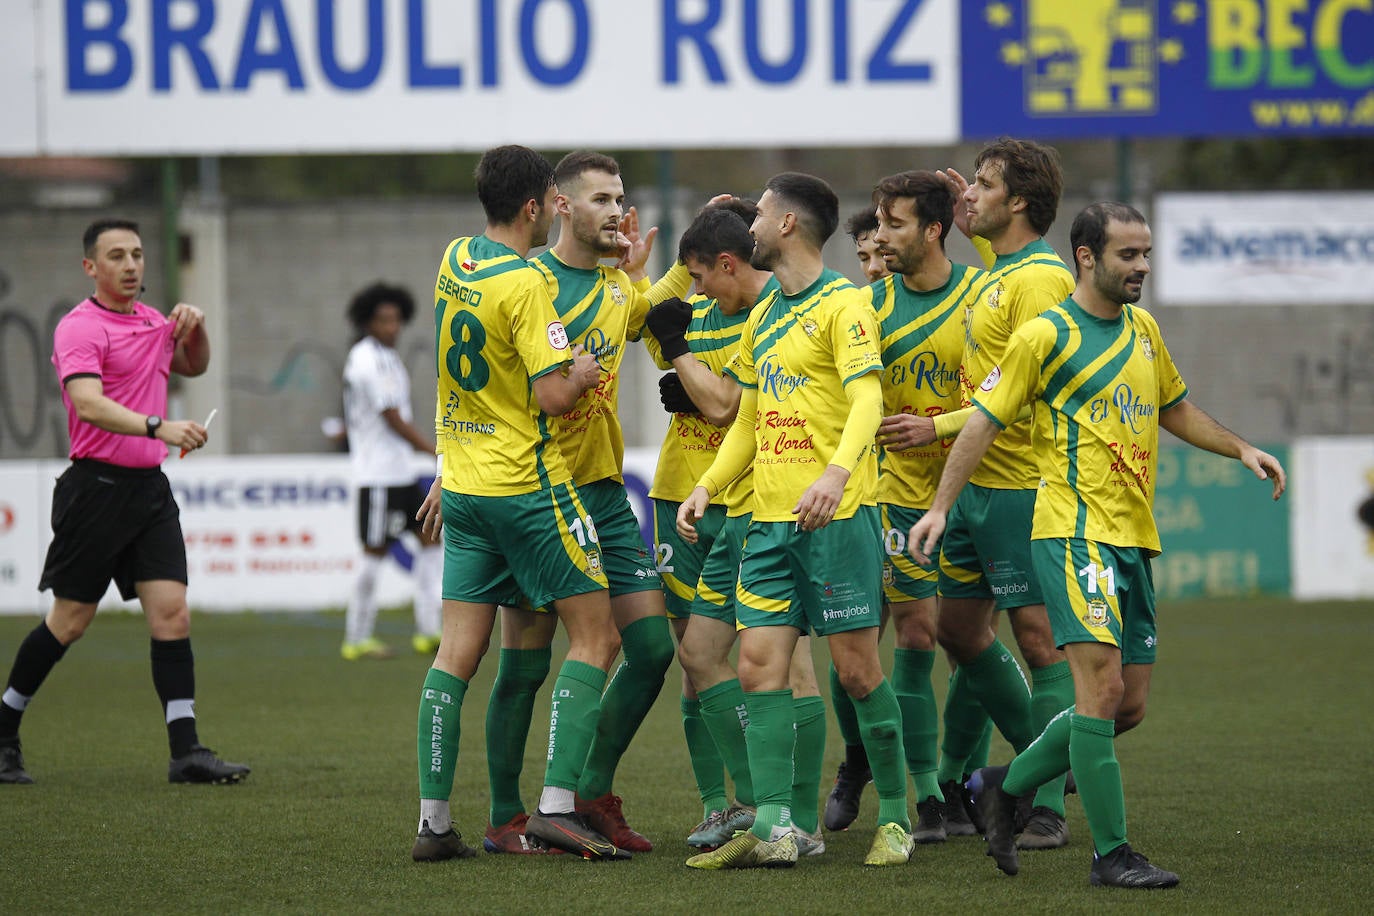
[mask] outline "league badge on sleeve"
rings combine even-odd
[[[994,368],[980,385],[980,390],[984,392],[989,392],[997,385],[1001,377],[1000,365]]]
[[[546,330],[549,343],[555,350],[562,350],[568,347],[569,339],[564,325],[559,321],[554,321],[549,323]]]

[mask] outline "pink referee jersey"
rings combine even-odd
[[[91,376],[101,378],[104,396],[136,412],[165,417],[169,374],[175,346],[172,336],[175,325],[155,309],[138,301],[130,314],[109,310],[87,298],[60,319],[55,332],[52,362],[57,372],[68,417],[71,459],[86,458],[127,467],[143,468],[159,466],[169,453],[166,444],[155,438],[111,433],[80,420],[65,387],[72,377]]]

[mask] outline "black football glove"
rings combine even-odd
[[[673,413],[688,413],[697,414],[701,412],[690,397],[676,372],[669,372],[660,377],[659,384],[661,401],[666,411]]]
[[[670,361],[691,351],[684,337],[692,317],[692,306],[677,297],[663,301],[651,308],[645,319],[647,327],[659,343],[664,359]]]

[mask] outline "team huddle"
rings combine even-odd
[[[758,201],[715,197],[683,232],[675,265],[655,283],[644,272],[656,230],[641,233],[613,158],[573,152],[555,167],[524,146],[489,149],[475,175],[487,229],[449,244],[436,281],[439,475],[418,512],[424,535],[444,542],[442,637],[418,709],[420,820],[412,857],[429,862],[475,855],[453,827],[449,810],[464,693],[501,615],[501,653],[485,724],[492,804],[483,846],[490,852],[625,859],[654,845],[628,825],[612,783],[618,763],[661,688],[678,640],[683,725],[704,817],[688,836],[691,868],[783,867],[825,852],[824,831],[849,827],[870,779],[878,796],[877,824],[865,866],[901,866],[917,845],[981,832],[999,869],[1016,875],[1019,849],[1066,846],[1064,798],[1071,769],[1093,839],[1092,884],[1168,888],[1179,880],[1130,848],[1113,736],[1141,722],[1156,646],[1150,560],[1161,549],[1151,510],[1160,425],[1196,447],[1237,458],[1281,495],[1284,469],[1191,404],[1153,317],[1135,306],[1149,268],[1150,232],[1141,214],[1122,203],[1092,204],[1073,221],[1073,272],[1042,238],[1056,216],[1063,180],[1054,150],[1005,137],[980,152],[971,184],[955,170],[901,172],[876,183],[872,206],[847,226],[872,285],[861,289],[824,264],[821,248],[839,226],[838,198],[824,180],[795,172],[773,176]],[[659,394],[672,417],[653,482],[654,549],[643,543],[624,488],[617,390],[621,360],[638,340],[662,370]],[[570,646],[555,678],[543,789],[530,812],[517,786],[535,697],[551,672],[551,636],[561,620]],[[823,811],[819,802],[826,715],[808,644],[811,634],[828,640],[831,691],[847,754]],[[986,261],[982,268],[951,263],[944,240],[957,225]],[[942,718],[931,683],[938,646],[954,667]],[[1009,768],[985,765],[993,725],[1018,753]],[[997,637],[995,611],[1006,610],[1030,679]],[[891,623],[897,642],[890,680],[878,654],[880,628]],[[528,251],[545,243],[556,215],[559,239],[533,261]],[[908,814],[908,785],[915,785],[915,824]]]
[[[885,176],[847,227],[870,285],[860,288],[826,265],[821,250],[840,225],[838,197],[822,179],[790,171],[771,177],[757,202],[722,194],[704,205],[680,238],[674,265],[655,282],[645,273],[657,230],[642,231],[613,158],[581,150],[552,164],[522,145],[487,150],[475,173],[486,229],[448,244],[435,283],[438,473],[427,495],[412,484],[407,455],[432,449],[411,421],[407,376],[393,344],[415,306],[403,289],[369,286],[348,307],[359,336],[345,371],[364,557],[347,607],[344,659],[390,654],[374,635],[376,578],[392,541],[408,526],[433,546],[416,558],[416,652],[435,653],[418,701],[417,742],[420,812],[412,859],[431,862],[473,856],[450,814],[464,696],[500,620],[500,657],[484,725],[491,803],[482,845],[490,853],[626,859],[655,845],[626,822],[615,770],[679,658],[682,722],[703,816],[686,834],[692,869],[785,867],[826,852],[825,832],[849,828],[870,781],[879,801],[866,867],[902,866],[917,845],[982,834],[998,869],[1015,876],[1021,850],[1066,847],[1065,793],[1078,792],[1092,839],[1091,884],[1159,889],[1180,880],[1130,847],[1114,736],[1142,722],[1158,643],[1150,560],[1162,550],[1152,511],[1160,426],[1191,445],[1237,459],[1281,496],[1284,468],[1194,406],[1153,316],[1138,307],[1152,245],[1145,218],[1125,203],[1093,203],[1072,221],[1072,271],[1043,238],[1056,217],[1064,181],[1054,149],[1005,137],[979,152],[970,182],[953,168]],[[19,647],[0,705],[0,784],[30,783],[18,735],[25,708],[68,647],[85,632],[110,581],[145,607],[174,783],[237,783],[249,774],[199,743],[184,543],[162,464],[169,446],[196,450],[209,439],[201,423],[165,420],[167,373],[201,374],[210,358],[202,311],[179,303],[166,318],[142,302],[143,244],[133,223],[105,219],[87,230],[83,265],[96,291],[59,323],[53,356],[68,411],[73,464],[54,490],[54,535],[39,588],[53,588],[54,607]],[[671,418],[653,481],[654,544],[645,544],[625,490],[618,382],[629,348],[641,342],[660,370],[660,397]],[[553,670],[551,644],[561,622],[569,645],[554,677],[543,786],[532,808],[518,785],[535,702]],[[826,638],[832,665],[826,676],[846,755],[823,807],[820,794],[827,719],[810,638]],[[944,244],[955,226],[974,243],[982,266],[951,263]],[[1008,766],[987,765],[993,727],[1017,753]],[[941,649],[952,670],[943,710],[931,684]],[[1005,611],[1029,677],[998,635],[997,612]],[[890,678],[878,651],[881,630],[895,631]]]

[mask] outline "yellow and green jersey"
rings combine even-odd
[[[568,481],[570,473],[552,435],[552,424],[533,399],[530,382],[571,362],[566,332],[553,307],[544,278],[517,252],[484,236],[459,238],[451,242],[441,263],[435,286],[436,354],[437,369],[436,436],[443,463],[442,488],[458,493],[485,496],[519,495]]]
[[[849,382],[882,369],[877,319],[866,294],[837,272],[826,269],[814,283],[791,297],[774,290],[750,312],[736,358],[726,370],[743,385],[757,390],[753,520],[770,522],[795,520],[792,509],[803,492],[820,477],[835,452],[850,411],[844,388]],[[834,518],[851,518],[862,505],[876,505],[877,487],[876,447],[869,447],[853,470]]]
[[[965,336],[961,380],[965,407],[972,403],[974,392],[1002,359],[1011,336],[1021,325],[1071,296],[1075,285],[1074,277],[1052,248],[1042,240],[1036,240],[1014,253],[998,256],[990,269],[979,277],[972,295],[966,302],[964,313]],[[971,482],[992,489],[1035,489],[1039,476],[1029,452],[1030,423],[1024,422],[1011,426],[999,436],[971,477]]]
[[[645,293],[621,269],[602,264],[588,270],[564,264],[551,249],[529,262],[544,277],[555,311],[565,326],[570,344],[578,344],[596,357],[602,373],[597,385],[583,393],[569,411],[554,419],[557,440],[577,485],[610,478],[622,482],[624,439],[618,415],[619,371],[628,342],[640,339],[648,309],[659,300],[687,293],[691,280],[684,267],[676,267]]]
[[[887,276],[868,286],[881,329],[884,416],[905,413],[931,417],[960,408],[962,401],[959,370],[964,348],[963,314],[984,271],[953,263],[948,281],[939,288],[921,293],[908,288],[899,276]],[[904,451],[883,451],[879,458],[879,501],[908,508],[925,509],[931,505],[953,438]]]
[[[1033,456],[1042,480],[1035,505],[1032,539],[1080,538],[1121,547],[1141,547],[1156,555],[1161,547],[1152,511],[1157,465],[1159,414],[1185,399],[1188,391],[1163,341],[1155,318],[1143,309],[1127,305],[1115,320],[1095,318],[1069,299],[1024,325],[1014,334],[1001,363],[981,385],[973,403],[1000,426],[1007,426],[1025,403],[1033,402]]]
[[[689,495],[694,485],[711,465],[728,428],[714,426],[700,414],[673,414],[664,439],[650,494],[652,498],[680,502]],[[693,355],[717,375],[724,376],[726,368],[738,352],[740,340],[751,309],[743,309],[733,315],[725,315],[714,300],[698,296],[692,299],[693,315],[685,336]],[[733,516],[749,512],[752,506],[752,467],[727,484],[711,501],[726,506],[728,515]],[[780,287],[771,276],[760,293],[758,302],[762,302]],[[655,344],[649,347],[662,368],[672,368],[661,359]]]

